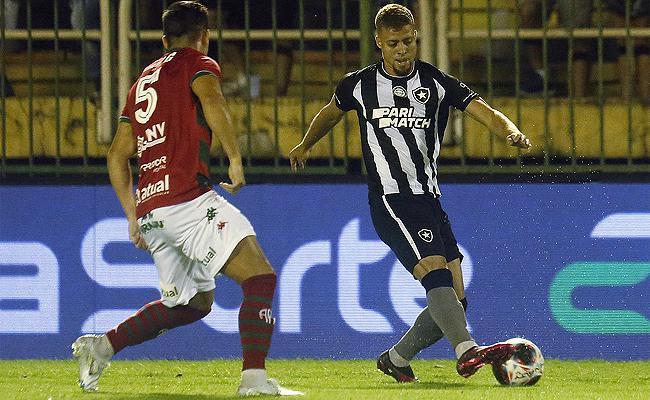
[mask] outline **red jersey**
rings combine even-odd
[[[136,213],[138,218],[156,208],[177,204],[191,200],[211,189],[198,183],[197,175],[209,176],[209,150],[211,146],[211,132],[205,120],[200,102],[192,92],[191,85],[194,79],[205,74],[210,74],[220,77],[220,67],[214,60],[191,48],[184,48],[171,51],[145,68],[129,92],[120,120],[131,123],[133,134],[137,144],[137,150],[139,165],[139,176],[136,194]]]

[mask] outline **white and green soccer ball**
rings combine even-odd
[[[505,342],[515,346],[515,350],[512,356],[502,364],[492,365],[494,375],[499,383],[503,385],[534,385],[539,381],[544,372],[544,358],[539,348],[531,341],[521,338],[511,338]]]

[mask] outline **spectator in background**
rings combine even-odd
[[[650,103],[650,38],[646,37],[633,37],[633,64],[630,69],[628,62],[628,58],[626,54],[626,37],[618,38],[618,59],[622,96],[627,99],[635,96],[634,87],[637,86],[637,94],[641,101],[647,104]],[[650,0],[632,0],[630,3],[630,21],[632,27],[641,27],[646,28],[650,27]],[[604,4],[606,8],[613,12],[608,25],[614,27],[625,27],[626,5],[626,0],[604,0]],[[633,76],[636,71],[636,84]]]
[[[72,29],[83,30],[95,30],[100,29],[100,7],[99,0],[69,0],[70,12],[70,24]],[[85,51],[85,58],[83,61],[85,66],[86,78],[92,85],[92,94],[89,99],[94,103],[99,104],[97,100],[101,86],[100,77],[100,72],[101,68],[99,43],[94,40],[87,40],[81,44]],[[115,0],[111,0],[111,9],[115,14],[117,11],[117,4]]]
[[[542,27],[543,6],[546,5],[546,15],[549,16],[553,8],[557,8],[560,24],[566,29],[585,28],[591,26],[593,0],[547,0],[544,4],[544,0],[524,0],[520,9],[521,27],[525,29],[538,28]],[[539,40],[526,40],[524,44],[526,58],[531,70],[528,78],[522,81],[521,90],[526,94],[534,95],[543,92],[544,79],[548,79],[543,68],[542,46]],[[587,88],[589,76],[589,61],[591,50],[589,40],[574,40],[573,63],[573,75],[566,80],[573,85],[573,93],[575,97],[585,97],[587,93]]]
[[[223,90],[225,95],[240,95],[244,93],[247,86],[244,41],[224,41],[222,43],[223,54],[218,54],[218,59],[233,63],[236,69],[235,76],[223,84]],[[220,21],[223,29],[245,29],[245,3],[241,0],[222,0],[221,5],[222,16],[218,15],[217,0],[205,0],[201,2],[208,8],[211,29],[218,30]],[[286,96],[291,78],[293,59],[293,47],[291,42],[284,40],[277,40],[277,53],[278,73],[275,81],[278,96]],[[249,29],[272,29],[272,10],[271,1],[256,2],[250,0]],[[298,27],[297,20],[298,16],[290,11],[297,7],[295,0],[277,0],[276,4],[277,18],[277,29],[294,29]],[[260,42],[250,44],[252,49],[260,48]],[[210,55],[215,54],[216,40],[210,50]],[[269,45],[263,45],[263,49],[270,50],[272,42],[268,41]]]

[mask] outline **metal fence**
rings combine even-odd
[[[535,147],[529,154],[510,150],[476,123],[460,114],[453,114],[441,155],[444,171],[453,173],[574,172],[650,172],[650,100],[621,90],[634,87],[635,62],[646,60],[650,29],[647,16],[635,7],[644,1],[625,0],[619,19],[624,22],[622,27],[610,26],[604,16],[614,13],[604,0],[595,0],[590,27],[562,26],[548,8],[550,0],[541,0],[541,25],[533,28],[522,25],[522,11],[528,0],[424,0],[400,2],[412,6],[418,21],[421,59],[432,62],[478,89],[482,96],[516,122],[533,140]],[[0,56],[3,78],[0,87],[2,116],[0,175],[29,174],[106,174],[104,156],[114,131],[117,113],[135,76],[146,63],[161,53],[159,17],[168,0],[97,0],[98,16],[88,17],[92,1],[78,1],[80,19],[73,23],[65,18],[73,1],[0,0]],[[236,88],[229,98],[249,173],[289,173],[286,157],[289,149],[300,140],[315,112],[330,98],[337,80],[345,73],[374,61],[378,56],[374,48],[372,19],[379,3],[371,0],[244,0],[237,2],[218,0],[210,2],[214,55],[223,66],[225,82]],[[360,141],[354,116],[349,115],[315,149],[309,173],[354,174],[359,173]],[[592,45],[590,83],[593,91],[585,97],[576,95],[571,78],[575,71],[576,42],[587,41]],[[525,96],[521,90],[529,72],[524,48],[535,39],[542,47],[543,88],[537,96]],[[613,45],[625,50],[620,64],[628,70],[623,75],[608,50]],[[224,159],[217,144],[212,150],[215,173],[224,169]],[[99,63],[99,77],[90,76],[88,64]],[[288,79],[288,91],[281,94],[281,80]],[[93,59],[92,46],[98,51],[99,59]],[[229,47],[239,56],[227,57]],[[287,77],[287,57],[292,67]],[[628,82],[619,81],[622,74]]]

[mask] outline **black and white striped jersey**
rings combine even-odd
[[[385,71],[382,61],[344,76],[338,84],[334,95],[336,104],[343,111],[356,110],[360,126],[362,151],[368,174],[369,191],[380,194],[421,194],[426,193],[440,196],[437,180],[437,161],[451,106],[463,111],[478,94],[463,83],[428,63],[416,59],[413,71],[405,77],[392,76]]]

